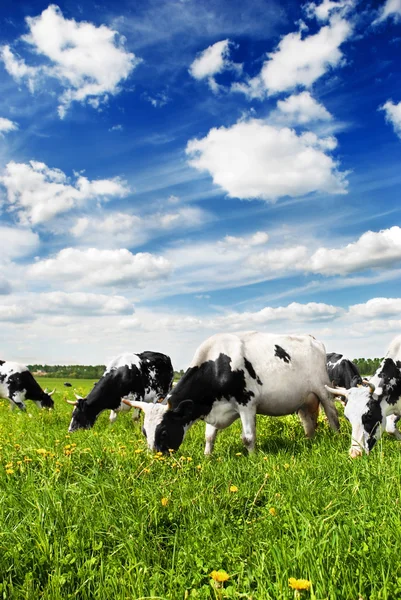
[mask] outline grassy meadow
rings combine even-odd
[[[0,599],[55,600],[224,599],[275,600],[299,598],[353,600],[393,600],[401,597],[401,446],[386,435],[370,456],[354,460],[349,459],[350,427],[343,417],[341,434],[334,434],[322,418],[314,441],[305,440],[299,418],[259,418],[257,452],[248,457],[241,443],[239,421],[219,435],[212,458],[203,457],[204,424],[195,424],[178,452],[166,458],[148,453],[139,423],[133,423],[130,414],[120,414],[114,426],[108,423],[108,413],[103,413],[93,429],[69,435],[67,431],[72,407],[63,402],[64,395],[73,400],[72,388],[64,388],[62,380],[41,379],[42,387],[57,387],[55,411],[40,411],[29,401],[27,413],[9,412],[8,401],[0,401]],[[310,591],[296,592],[288,586],[290,576],[311,581]],[[71,382],[82,396],[91,388],[92,381],[78,380]],[[230,577],[223,583],[215,583],[209,573],[223,569]]]

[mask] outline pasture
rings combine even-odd
[[[212,458],[203,457],[204,423],[192,427],[179,451],[167,457],[148,454],[140,423],[132,423],[131,413],[120,415],[114,425],[108,424],[109,410],[101,415],[93,430],[67,434],[72,407],[62,401],[64,396],[73,399],[72,388],[65,388],[61,379],[39,379],[41,387],[55,388],[56,411],[41,411],[29,400],[27,413],[9,412],[8,401],[0,401],[0,506],[2,526],[0,532],[0,599],[53,600],[226,599],[281,600],[295,597],[334,600],[380,600],[401,598],[401,459],[401,445],[385,434],[370,456],[354,460],[349,459],[350,427],[342,417],[340,434],[333,433],[321,417],[315,440],[306,440],[298,417],[257,418],[257,453],[247,457],[241,441],[239,421],[219,435]],[[294,592],[287,583],[290,577],[311,581],[310,591]],[[85,395],[93,384],[87,380],[71,380],[78,393]],[[215,584],[209,573],[223,569],[230,577],[225,583]]]

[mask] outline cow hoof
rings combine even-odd
[[[349,453],[351,458],[356,458],[362,456],[363,453],[361,449],[353,447],[353,448],[350,449]]]

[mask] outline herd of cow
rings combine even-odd
[[[401,414],[401,335],[395,338],[380,366],[370,380],[362,379],[356,366],[342,355],[333,353],[327,355],[323,344],[310,335],[277,335],[251,331],[239,334],[231,333],[215,334],[200,345],[189,367],[177,384],[173,386],[173,368],[169,357],[159,352],[126,353],[113,360],[85,399],[77,396],[74,406],[69,431],[91,428],[102,410],[111,410],[110,420],[115,421],[118,412],[133,407],[144,412],[143,433],[151,450],[167,453],[179,448],[188,429],[198,420],[205,420],[205,455],[212,452],[218,431],[227,427],[237,419],[241,418],[243,443],[250,452],[254,449],[256,434],[256,414],[279,416],[298,413],[307,437],[313,437],[321,404],[331,427],[338,431],[339,423],[334,398],[339,396],[345,403],[344,413],[352,427],[351,457],[355,457],[371,450],[381,435],[383,429],[401,439],[401,435],[396,426]],[[40,407],[53,408],[52,392],[43,391],[26,367],[14,362],[0,360],[0,397],[9,399],[11,406],[25,410],[25,400],[31,399]]]

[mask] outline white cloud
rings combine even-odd
[[[372,23],[375,24],[379,23],[390,17],[392,17],[395,21],[399,21],[401,18],[401,0],[386,0],[385,4],[381,8],[380,13],[376,20]]]
[[[323,26],[316,34],[310,35],[302,39],[302,31],[290,33],[282,38],[276,50],[268,55],[268,59],[264,64],[259,75],[245,83],[237,83],[232,86],[233,91],[240,91],[252,98],[262,98],[266,95],[272,95],[294,89],[298,86],[311,87],[315,81],[325,74],[329,69],[339,66],[343,63],[343,54],[339,48],[350,36],[352,32],[351,24],[346,20],[334,16],[328,25]]]
[[[277,103],[277,111],[278,116],[284,119],[289,124],[298,124],[303,125],[315,121],[328,121],[332,120],[332,116],[323,105],[319,103],[313,98],[309,92],[305,91],[297,95],[295,94],[290,96],[284,100],[279,100]]]
[[[265,307],[259,311],[253,312],[234,313],[220,317],[215,320],[219,326],[234,326],[237,328],[245,327],[250,327],[274,321],[286,320],[306,322],[312,321],[329,320],[337,318],[343,313],[342,309],[334,306],[321,303],[312,302],[305,304],[294,302],[284,307]]]
[[[58,109],[60,117],[64,117],[71,103],[75,101],[92,104],[96,108],[103,102],[107,101],[108,95],[114,95],[120,92],[120,85],[130,74],[140,61],[134,54],[126,51],[124,47],[124,39],[118,37],[118,33],[104,25],[98,27],[88,22],[78,22],[73,19],[65,19],[58,6],[52,4],[38,16],[25,18],[30,32],[20,38],[29,45],[32,53],[48,60],[48,64],[37,67],[28,66],[24,60],[16,58],[8,45],[2,48],[2,57],[7,71],[18,81],[26,80],[32,92],[39,81],[46,77],[56,78],[64,89],[59,99],[60,103]]]
[[[248,248],[266,244],[268,241],[269,237],[266,232],[259,231],[246,237],[240,237],[227,235],[222,241],[218,242],[218,245],[222,248],[228,247],[233,247],[243,249],[248,249]]]
[[[224,70],[234,68],[238,70],[241,66],[231,62],[229,59],[230,47],[233,43],[228,39],[226,39],[215,43],[201,52],[191,65],[189,69],[190,74],[197,80],[207,79],[210,87],[214,92],[218,91],[219,87],[214,78],[215,75],[220,73]]]
[[[0,303],[0,322],[7,322],[16,323],[28,321],[32,319],[32,314],[24,307],[19,304],[4,304]]]
[[[9,295],[11,292],[11,285],[7,279],[0,274],[0,295]]]
[[[0,226],[1,253],[0,260],[20,258],[31,254],[36,251],[39,245],[39,236],[30,230],[30,229],[5,226]]]
[[[316,17],[317,20],[322,21],[328,21],[332,15],[335,13],[343,15],[349,10],[353,8],[355,4],[354,0],[340,0],[336,1],[330,0],[324,0],[319,4],[317,5],[313,2],[308,2],[304,7],[304,9],[309,19],[310,18]]]
[[[60,169],[52,169],[43,163],[31,161],[27,164],[11,162],[7,164],[4,174],[0,178],[0,182],[5,186],[10,210],[16,210],[22,223],[40,224],[47,221],[59,214],[70,210],[80,204],[94,198],[106,198],[115,196],[119,197],[127,195],[128,189],[124,182],[117,178],[108,180],[89,180],[81,175],[75,175],[75,182],[71,183],[69,178]]]
[[[269,273],[277,271],[287,271],[296,269],[299,264],[307,260],[308,252],[306,247],[300,245],[298,246],[275,249],[264,252],[251,255],[247,262],[249,266],[256,271]]]
[[[246,121],[241,121],[229,128],[224,127],[211,129],[205,138],[189,140],[186,151],[191,158],[189,164],[201,171],[209,171],[215,184],[223,188],[229,196],[244,199],[260,199],[273,201],[282,196],[300,196],[316,191],[338,194],[346,192],[345,173],[338,172],[338,165],[325,151],[333,149],[336,143],[334,138],[319,138],[311,132],[298,136],[294,130],[271,126],[260,120],[253,119]]]
[[[353,305],[349,307],[349,316],[356,317],[363,319],[369,319],[386,318],[390,316],[397,316],[401,317],[401,298],[380,298],[373,298],[366,302],[367,303]]]
[[[386,121],[390,122],[393,126],[395,132],[401,139],[401,102],[394,104],[390,99],[379,109],[385,112]]]
[[[74,287],[107,286],[124,286],[143,287],[150,283],[167,277],[171,274],[172,266],[170,262],[161,256],[156,256],[149,253],[141,253],[133,254],[126,249],[112,250],[100,250],[93,248],[82,250],[71,248],[65,248],[58,253],[56,257],[39,261],[29,267],[28,274],[32,279],[73,282]]]
[[[2,117],[0,117],[0,136],[11,131],[14,131],[18,129],[18,124],[6,118]]]
[[[182,206],[165,212],[152,213],[141,217],[120,212],[108,213],[105,217],[84,216],[77,219],[70,231],[74,237],[78,239],[81,244],[115,248],[139,246],[151,239],[177,227],[195,227],[205,222],[208,217],[207,213],[199,208]]]
[[[133,311],[133,306],[131,302],[122,296],[113,296],[98,294],[78,292],[70,293],[59,291],[38,294],[33,301],[32,308],[35,312],[47,314],[80,315],[92,316],[99,315],[114,315],[131,314]]]
[[[327,275],[344,275],[367,269],[382,267],[390,267],[401,260],[401,228],[397,226],[392,227],[392,228],[375,232],[370,231],[366,232],[355,242],[351,243],[344,247],[335,249],[319,248],[308,260],[304,265],[304,269],[316,273]]]

